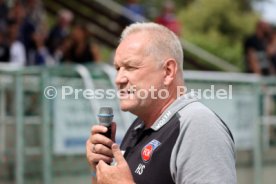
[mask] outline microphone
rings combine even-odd
[[[101,107],[99,111],[98,117],[99,119],[99,124],[108,128],[108,130],[105,134],[104,132],[103,135],[109,138],[111,138],[111,125],[113,118],[114,114],[113,116],[113,111],[112,107]]]

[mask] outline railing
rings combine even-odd
[[[198,58],[211,65],[213,65],[220,69],[220,70],[234,72],[239,72],[240,70],[239,68],[231,64],[223,59],[218,57],[207,51],[184,39],[182,39],[182,44],[185,50],[190,53],[198,57]],[[148,19],[140,15],[135,14],[118,3],[114,1],[110,0],[94,0],[98,3],[112,11],[124,17],[126,17],[133,22],[145,22],[149,21]]]
[[[117,46],[119,40],[119,36],[122,30],[131,22],[146,22],[150,20],[140,15],[135,14],[117,2],[112,0],[97,0],[91,1],[87,0],[71,1],[58,0],[54,1],[43,0],[44,4],[48,12],[54,16],[56,16],[57,11],[62,7],[70,10],[77,16],[76,18],[81,20],[87,22],[88,27],[89,31],[93,37],[99,41],[113,48]],[[188,67],[192,66],[198,69],[211,70],[209,69],[236,72],[240,71],[240,69],[232,64],[217,56],[184,39],[181,39],[184,50],[190,54],[185,54],[185,61],[184,66]],[[122,19],[129,20],[125,22]],[[199,60],[204,62],[198,62]]]
[[[73,174],[80,173],[89,177],[89,171],[85,157],[85,140],[89,135],[91,125],[96,122],[97,107],[109,105],[114,108],[115,120],[118,124],[117,139],[119,143],[125,131],[134,117],[127,113],[123,113],[119,110],[118,99],[101,99],[93,98],[88,100],[79,96],[76,101],[76,95],[68,95],[63,99],[61,94],[69,88],[81,90],[115,89],[114,79],[116,72],[110,66],[102,64],[87,66],[63,66],[52,68],[38,68],[34,67],[17,69],[1,66],[0,71],[0,183],[3,178],[15,180],[16,184],[31,183],[40,183],[49,184],[56,183],[61,174],[69,173]],[[249,74],[214,72],[207,72],[185,71],[184,76],[188,90],[200,91],[209,90],[205,94],[208,98],[202,96],[201,101],[220,115],[229,126],[233,133],[238,151],[246,150],[254,153],[253,161],[254,165],[254,182],[258,184],[262,183],[263,162],[266,151],[275,148],[271,143],[274,134],[270,130],[275,128],[275,115],[271,104],[275,104],[275,96],[276,82],[275,78],[263,78]],[[56,89],[57,95],[54,99],[46,99],[45,91],[50,85]],[[216,93],[220,90],[224,90],[230,98],[222,99],[212,98],[211,90]]]

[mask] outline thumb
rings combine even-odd
[[[112,144],[112,150],[115,160],[117,163],[118,164],[125,162],[125,160],[122,153],[121,154],[121,150],[119,148],[118,144],[114,144],[116,143]]]

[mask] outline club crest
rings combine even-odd
[[[154,151],[161,143],[158,141],[154,139],[153,140],[143,147],[142,151],[141,152],[141,156],[143,161],[146,162],[150,161],[151,158]]]

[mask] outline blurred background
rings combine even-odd
[[[114,80],[116,73],[112,66],[114,50],[118,44],[121,31],[128,25],[135,22],[153,21],[171,29],[182,41],[184,52],[184,74],[188,91],[210,89],[214,86],[215,91],[223,89],[231,94],[229,99],[199,99],[205,104],[219,114],[229,126],[235,138],[238,181],[241,184],[275,184],[276,178],[276,0],[146,0],[0,0],[0,184],[34,184],[91,183],[90,171],[85,156],[85,142],[89,135],[91,126],[97,122],[96,115],[100,106],[113,106],[116,121],[119,125],[116,140],[119,144],[127,128],[135,117],[131,114],[119,111],[118,99],[100,98],[85,99],[82,95],[76,95],[69,89],[115,89]],[[62,99],[63,86],[67,86],[68,97]]]

